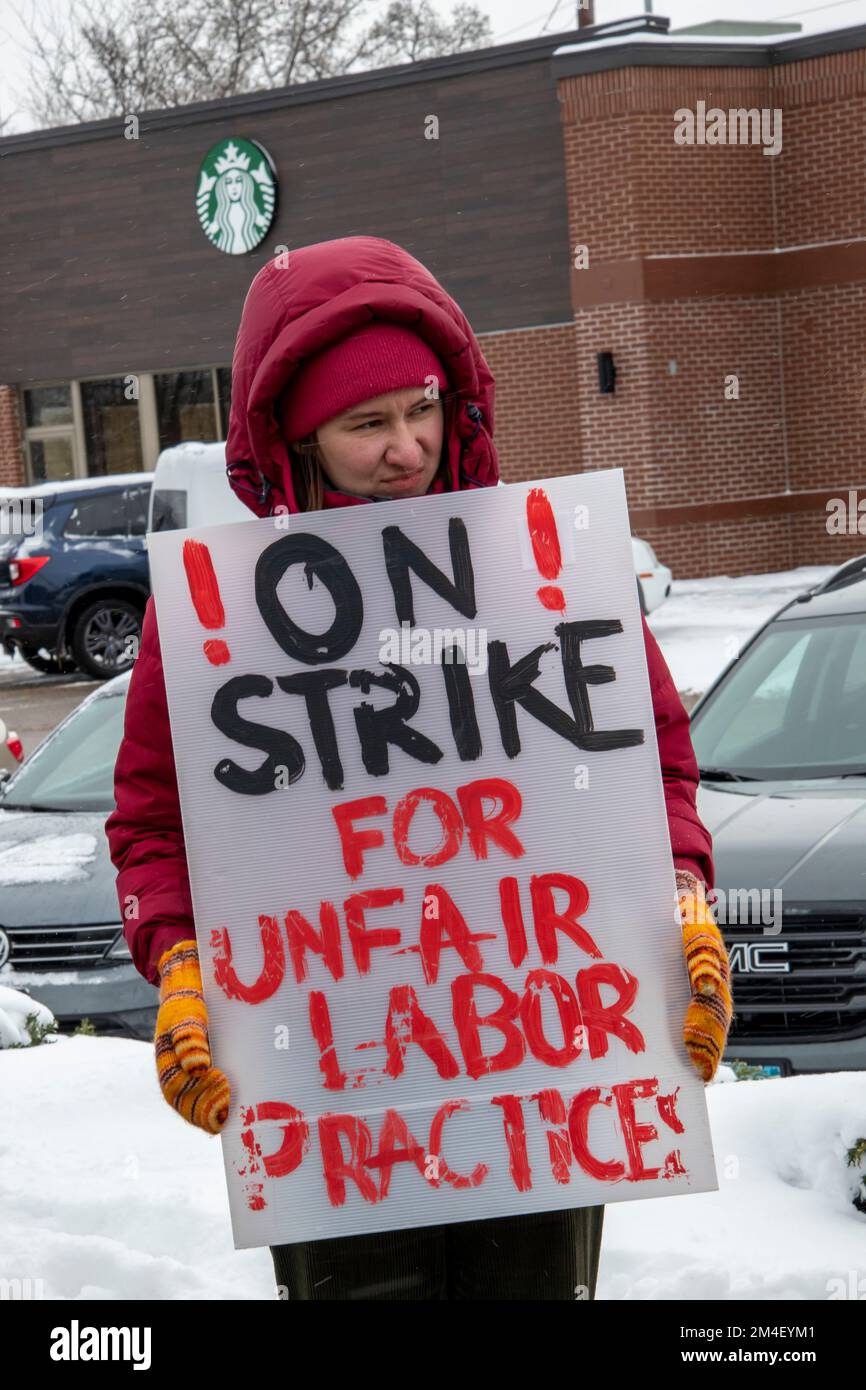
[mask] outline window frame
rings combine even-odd
[[[231,370],[231,363],[203,364],[167,368],[163,366],[152,371],[100,372],[77,378],[64,380],[58,378],[28,383],[18,388],[18,404],[25,470],[25,486],[38,485],[46,481],[34,477],[31,444],[53,439],[69,439],[72,446],[73,469],[72,480],[104,476],[108,483],[112,475],[96,475],[88,472],[81,388],[82,384],[132,376],[138,379],[138,419],[143,472],[153,472],[160,452],[155,377],[174,373],[210,372],[212,389],[214,418],[217,442],[225,442],[229,422],[224,416],[219,387],[219,370]],[[71,395],[73,419],[70,424],[27,427],[24,392],[53,386],[68,387]]]
[[[741,660],[753,658],[754,654],[773,631],[806,632],[810,634],[819,630],[821,626],[850,626],[861,629],[866,623],[866,610],[854,609],[847,612],[801,613],[789,618],[776,616],[758,631],[737,660],[728,667],[692,714],[690,721],[690,735],[699,766],[704,766],[703,751],[700,747],[700,725],[706,719],[711,719],[718,700],[730,687],[730,683],[744,667],[739,665]],[[736,775],[755,782],[781,782],[829,779],[852,775],[854,769],[848,764],[828,764],[816,773],[810,764],[768,766],[757,764],[739,764],[728,768],[726,763],[718,764],[710,757],[709,765],[722,767]],[[720,785],[714,778],[706,778],[700,783],[707,788]]]
[[[84,493],[74,500],[72,508],[64,521],[61,533],[64,540],[74,541],[126,540],[131,538],[130,527],[130,519],[127,495],[130,485],[119,485],[112,488],[109,483],[104,494],[96,491],[91,494]],[[101,533],[97,532],[69,532],[67,528],[77,507],[88,504],[95,505],[107,495],[117,495],[121,496],[124,518],[124,528],[122,532]]]

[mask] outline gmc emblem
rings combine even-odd
[[[762,941],[744,942],[734,943],[729,949],[728,956],[732,973],[790,973],[791,967],[790,960],[780,958],[787,955],[789,942],[785,941],[768,942]]]

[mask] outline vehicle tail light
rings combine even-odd
[[[12,586],[20,586],[26,582],[49,561],[50,556],[29,556],[9,561],[9,569]]]
[[[24,756],[22,743],[17,734],[10,732],[6,740],[6,744],[9,750],[18,762],[22,762]]]

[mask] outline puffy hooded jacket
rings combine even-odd
[[[256,516],[298,511],[287,446],[279,430],[275,403],[303,359],[375,318],[400,322],[428,340],[444,363],[452,389],[444,398],[444,435],[451,490],[496,485],[500,473],[494,442],[494,380],[466,317],[429,270],[399,246],[378,237],[360,236],[310,245],[268,262],[256,275],[245,298],[232,364],[232,400],[226,451],[229,484]],[[176,775],[154,603],[151,597],[146,604],[140,648],[128,689],[124,733],[115,768],[115,810],[107,817],[106,828],[126,939],[138,971],[157,985],[157,959],[172,945],[195,934]],[[656,640],[643,619],[643,628],[674,864],[713,885],[712,842],[696,811],[698,771],[689,735],[688,718]],[[327,490],[324,506],[370,505],[370,500]]]

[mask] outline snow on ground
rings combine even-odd
[[[119,1038],[62,1037],[49,1045],[0,1052],[0,1095],[4,1098],[0,1132],[0,1228],[3,1232],[0,1277],[42,1280],[41,1296],[47,1299],[109,1299],[206,1300],[274,1298],[274,1272],[269,1250],[235,1251],[232,1244],[220,1140],[183,1122],[161,1098],[152,1044]]]
[[[858,1183],[858,1170],[846,1166],[845,1153],[866,1131],[862,1073],[853,1071],[709,1086],[707,1094],[719,1192],[606,1206],[598,1298],[617,1300],[825,1300],[849,1287],[852,1270],[857,1281],[866,1277],[866,1217],[850,1203]]]
[[[5,674],[18,674],[23,675],[28,672],[32,673],[31,669],[24,661],[20,654],[16,652],[12,655],[8,654],[4,647],[0,644],[0,670]]]
[[[755,629],[793,597],[827,577],[837,566],[801,566],[793,570],[735,577],[725,576],[673,581],[670,595],[660,607],[649,614],[647,621],[657,640],[681,694],[702,693],[735,655]]]
[[[187,1125],[165,1104],[158,1089],[152,1045],[123,1039],[77,1036],[26,1049],[0,1051],[0,1089],[4,1114],[0,1132],[0,1228],[3,1232],[1,1276],[42,1281],[42,1297],[53,1299],[274,1299],[273,1267],[268,1249],[233,1250],[220,1141]],[[859,1072],[711,1085],[707,1091],[720,1191],[606,1205],[598,1294],[600,1299],[828,1299],[834,1278],[847,1287],[850,1271],[863,1272],[866,1220],[850,1203],[858,1178],[843,1159],[866,1125]]]

